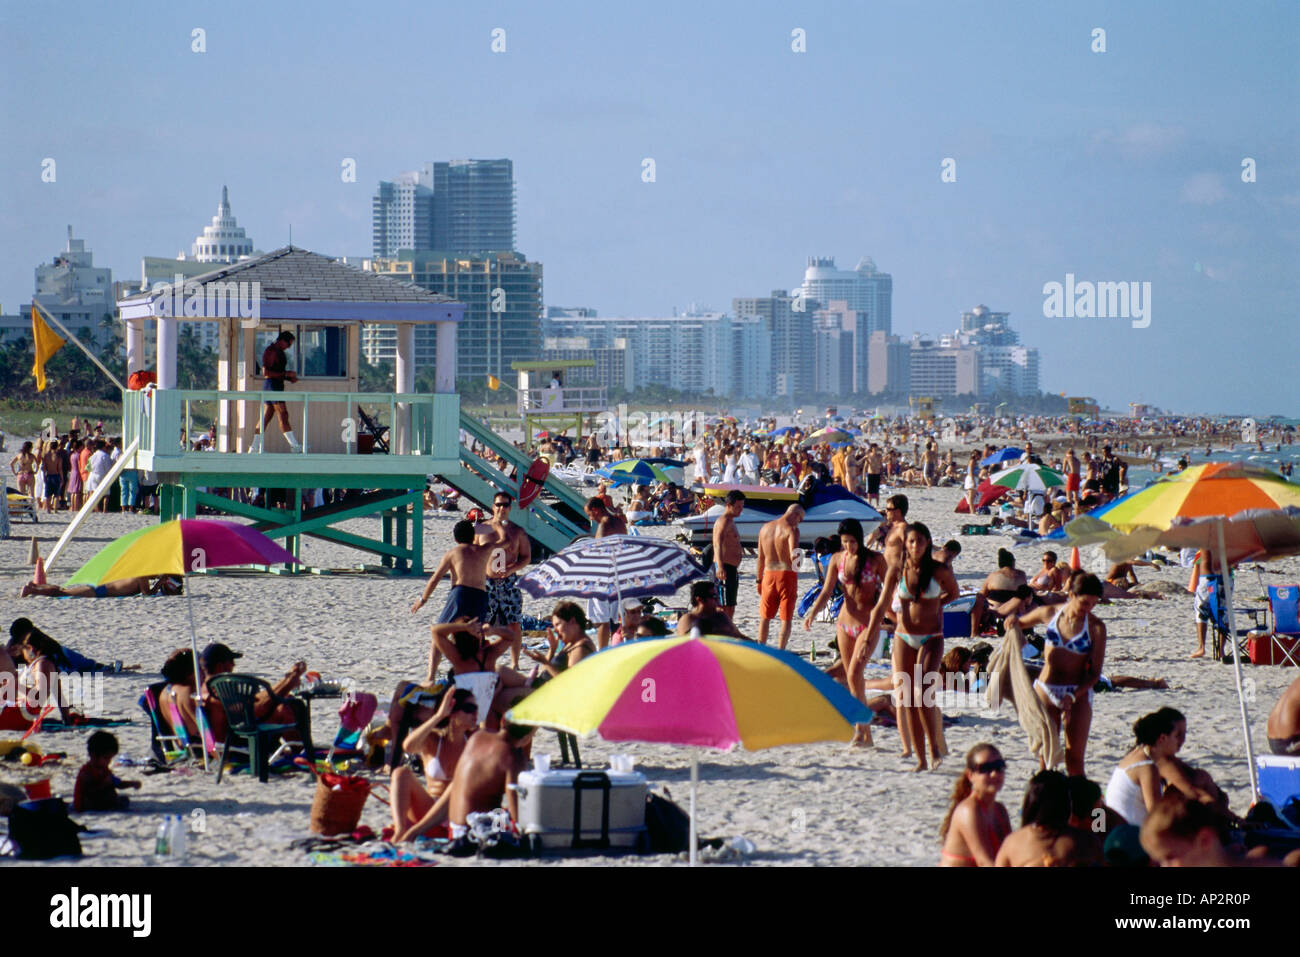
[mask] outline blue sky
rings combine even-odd
[[[32,292],[34,266],[62,248],[68,222],[118,278],[137,277],[142,255],[175,255],[214,214],[222,183],[258,249],[294,244],[333,255],[370,253],[370,201],[376,182],[433,159],[510,157],[516,165],[519,249],[544,263],[546,303],[594,306],[603,315],[662,315],[693,302],[728,309],[732,298],[797,286],[808,255],[832,255],[847,269],[865,254],[894,276],[893,331],[943,333],[976,303],[1010,312],[1026,343],[1041,349],[1044,389],[1096,396],[1114,408],[1138,400],[1186,411],[1300,414],[1297,307],[1300,296],[1300,10],[1295,3],[958,3],[348,4],[305,3],[5,5],[0,13],[0,118],[0,305],[11,314]],[[1151,282],[1151,326],[1137,330],[1125,319],[1044,319],[1042,286],[1070,274],[1081,280]],[[57,160],[57,182],[40,182],[43,158]],[[943,158],[956,160],[956,183],[940,182]],[[340,180],[343,159],[356,159],[357,183]],[[191,30],[205,29],[207,52],[191,52]],[[1242,182],[1242,158],[1256,160],[1256,182]],[[656,182],[641,182],[644,157],[656,160]],[[489,49],[495,27],[505,29],[506,52]],[[806,31],[806,53],[791,51],[793,29]],[[1091,52],[1096,27],[1105,29],[1106,53]]]

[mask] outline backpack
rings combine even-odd
[[[12,810],[9,823],[10,839],[17,848],[19,859],[42,860],[63,856],[82,857],[82,851],[78,834],[86,828],[69,819],[67,804],[59,797],[21,803]]]
[[[665,789],[664,796],[651,792],[647,794],[646,824],[649,852],[654,853],[679,853],[689,848],[690,818],[682,808],[673,802]]]

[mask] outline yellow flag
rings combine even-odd
[[[495,391],[500,389],[501,381],[495,375],[488,375],[488,385],[489,389]]]
[[[59,335],[40,317],[39,308],[34,300],[32,311],[33,337],[35,349],[35,360],[32,373],[36,381],[38,393],[46,388],[46,380],[44,366],[55,353],[66,344],[66,340]]]

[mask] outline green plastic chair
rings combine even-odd
[[[285,731],[297,729],[310,767],[315,764],[315,752],[310,735],[310,711],[308,703],[297,698],[277,696],[268,682],[256,676],[245,674],[222,674],[209,679],[209,688],[221,703],[225,711],[229,728],[218,769],[217,784],[221,779],[234,736],[241,736],[247,741],[250,766],[256,769],[259,782],[266,783],[269,777],[269,760],[274,740]],[[263,691],[268,694],[274,706],[287,705],[293,710],[296,720],[292,724],[264,723],[256,718],[254,703],[257,695]]]

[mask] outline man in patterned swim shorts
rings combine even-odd
[[[518,584],[518,571],[531,563],[531,547],[527,532],[508,521],[513,498],[508,492],[499,491],[494,495],[492,516],[489,521],[478,524],[475,529],[475,543],[494,547],[488,562],[487,590],[488,594],[488,610],[485,624],[497,625],[511,636],[512,667],[518,669],[522,640],[522,596]]]

